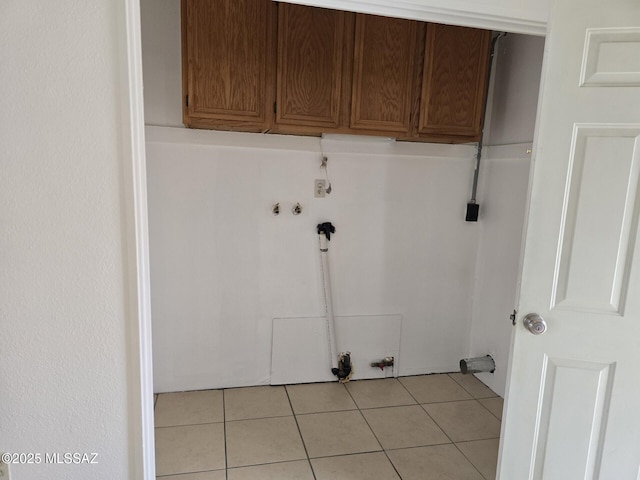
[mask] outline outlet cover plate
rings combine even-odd
[[[317,198],[324,198],[326,194],[326,180],[324,179],[316,179],[314,182],[314,197]]]

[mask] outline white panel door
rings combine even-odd
[[[637,236],[640,200],[640,0],[557,0],[552,8],[550,28],[546,46],[541,105],[539,113],[518,320],[514,336],[498,475],[501,480],[571,480],[575,479],[640,480],[640,243]],[[542,336],[527,332],[521,318],[534,311],[546,320],[548,329]]]

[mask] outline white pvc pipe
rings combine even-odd
[[[325,315],[329,347],[330,365],[331,369],[338,369],[338,364],[337,347],[335,329],[335,318],[333,313],[332,296],[328,256],[328,241],[324,233],[319,233],[319,240],[321,263],[325,305]]]

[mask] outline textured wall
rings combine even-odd
[[[10,0],[0,3],[0,208],[0,306],[0,452],[38,452],[42,453],[99,452],[98,465],[12,465],[15,480],[55,479],[78,480],[129,478],[130,458],[128,438],[124,262],[119,135],[118,36],[117,15],[124,2],[65,0],[50,3],[34,0]]]

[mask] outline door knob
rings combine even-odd
[[[535,313],[530,313],[523,318],[523,322],[525,326],[531,334],[538,335],[543,333],[547,330],[547,325],[544,319],[539,315]]]

